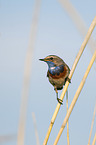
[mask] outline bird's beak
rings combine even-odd
[[[44,61],[45,62],[49,61],[49,60],[45,58],[43,59],[39,59],[40,61]]]
[[[38,59],[41,61],[46,61],[43,59]]]

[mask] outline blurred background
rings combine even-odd
[[[20,0],[15,1],[9,0],[1,0],[0,3],[0,70],[0,145],[17,145],[17,141],[20,123],[20,117],[22,116],[20,112],[25,111],[25,115],[23,115],[25,121],[24,124],[25,128],[24,129],[25,133],[24,138],[24,145],[36,145],[36,140],[33,121],[32,116],[32,112],[36,113],[35,114],[36,120],[40,143],[42,145],[46,134],[53,114],[57,104],[56,95],[53,86],[48,82],[47,73],[47,64],[39,61],[39,58],[43,58],[51,54],[59,56],[68,64],[71,69],[76,56],[80,48],[89,27],[96,14],[96,1],[87,0],[83,0],[79,1],[73,0],[68,1],[64,0],[57,1],[53,0],[44,1],[36,0]],[[95,62],[89,74],[86,82],[78,100],[72,113],[69,120],[69,128],[70,144],[72,145],[76,144],[80,145],[83,144],[87,144],[89,136],[96,98],[96,64]],[[88,43],[78,64],[74,74],[72,78],[71,83],[68,88],[69,100],[69,106],[81,81],[94,52],[96,45],[91,46]],[[63,121],[66,114],[66,98],[64,98],[63,104],[61,107],[58,115],[52,130],[48,143],[49,145],[53,144]],[[65,128],[58,144],[67,144],[67,139],[66,128]],[[91,144],[93,139],[96,131],[96,116],[95,121],[92,133]],[[25,101],[22,101],[23,95],[25,90],[24,87],[27,83],[27,98],[25,95]],[[96,41],[96,29],[95,27],[92,37],[93,40]],[[72,6],[73,10],[72,12],[70,5],[69,7],[67,7],[67,1]],[[28,71],[29,76],[25,74]],[[62,91],[59,91],[59,97],[60,95]],[[28,57],[31,60],[27,61]],[[74,14],[76,11],[76,17]],[[84,27],[81,26],[84,24]],[[79,23],[78,18],[80,21]]]

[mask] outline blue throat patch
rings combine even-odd
[[[49,61],[47,61],[48,67],[49,72],[53,75],[57,75],[56,74],[58,75],[64,71],[64,65],[56,66],[53,62]]]

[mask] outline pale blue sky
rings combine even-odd
[[[82,37],[76,28],[73,22],[68,15],[59,2],[60,1],[51,0],[45,1],[43,0],[41,3],[40,15],[39,20],[37,36],[34,51],[32,66],[32,71],[31,76],[29,97],[28,101],[27,118],[26,124],[25,145],[35,145],[36,143],[32,118],[32,112],[34,112],[36,116],[38,131],[39,132],[40,144],[42,144],[48,129],[50,122],[52,116],[56,107],[57,103],[56,96],[53,88],[49,82],[46,76],[47,72],[47,65],[44,63],[37,60],[46,56],[50,54],[54,54],[59,56],[68,64],[71,70],[75,58],[83,41]],[[20,0],[15,1],[9,0],[1,0],[0,5],[0,56],[0,120],[0,135],[15,134],[17,133],[18,129],[19,113],[21,97],[21,92],[23,79],[24,65],[30,34],[30,30],[32,21],[33,14],[34,0]],[[87,144],[88,142],[89,135],[93,113],[94,108],[96,100],[96,70],[94,69],[95,63],[94,63],[86,82],[75,107],[71,115],[69,120],[70,140],[70,145],[76,145]],[[72,82],[69,86],[69,105],[70,105],[76,91],[91,59],[92,55],[87,46],[79,62],[72,79]],[[77,1],[75,0],[71,0],[71,2],[75,7],[78,11],[88,27],[88,29],[96,13],[96,1],[86,0]],[[66,114],[66,98],[64,98],[64,102],[60,110],[54,125],[48,144],[51,145],[53,144]],[[66,127],[58,144],[59,145],[67,144]],[[91,144],[96,130],[96,117],[95,122],[92,134],[92,137]],[[5,143],[5,145],[16,145],[17,141]],[[96,41],[96,27],[93,36]],[[62,91],[59,91],[59,95],[60,95]]]

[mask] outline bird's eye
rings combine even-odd
[[[53,57],[49,58],[52,60],[53,60]]]

